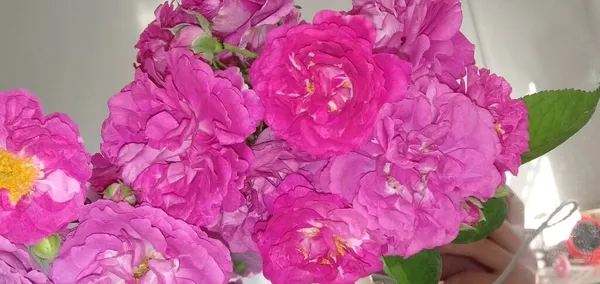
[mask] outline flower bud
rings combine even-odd
[[[135,205],[137,200],[136,201],[135,192],[131,188],[121,183],[114,183],[108,187],[104,192],[103,198],[109,200],[117,202],[125,201],[131,205]]]
[[[55,234],[41,240],[35,245],[31,247],[31,251],[37,256],[42,259],[47,260],[51,260],[55,258],[58,254],[62,240],[59,236]]]

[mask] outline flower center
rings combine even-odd
[[[495,128],[496,132],[500,135],[504,135],[505,133],[506,132],[502,129],[502,125],[499,123],[498,122],[495,126]]]
[[[135,269],[134,267],[133,275],[135,279],[139,279],[145,275],[150,269],[148,265],[148,263],[150,259],[148,256],[145,256],[142,260],[140,264]]]
[[[9,199],[11,203],[15,204],[24,196],[30,193],[37,174],[32,162],[30,158],[24,159],[18,157],[4,149],[0,149],[0,191],[4,190],[8,191]]]

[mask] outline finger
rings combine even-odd
[[[487,272],[486,268],[476,262],[472,259],[465,257],[458,256],[452,255],[442,255],[442,275],[441,279],[445,280],[455,275],[469,271],[474,272]]]
[[[520,236],[515,232],[510,224],[506,222],[488,237],[510,253],[516,253],[522,244],[522,240]]]
[[[484,239],[476,242],[464,245],[451,244],[440,249],[440,253],[459,256],[468,257],[485,266],[493,271],[502,272],[508,265],[512,258],[512,254],[489,239]]]
[[[521,199],[509,188],[509,195],[504,198],[507,204],[507,219],[510,224],[521,226],[519,227],[524,227],[525,217],[524,213],[525,211],[525,206]]]
[[[473,283],[482,284],[492,284],[494,280],[496,280],[498,276],[492,274],[480,272],[466,272],[454,276],[446,280],[443,284],[469,284]],[[509,283],[504,283],[507,284]]]

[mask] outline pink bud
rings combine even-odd
[[[205,34],[204,30],[200,27],[195,25],[189,25],[184,27],[179,30],[170,44],[172,48],[181,47],[190,47],[196,38],[200,36],[204,36]]]

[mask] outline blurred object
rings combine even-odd
[[[563,278],[558,276],[554,270],[555,269],[549,268],[543,269],[539,271],[539,284],[585,284],[600,283],[600,271],[598,267],[582,266],[573,266],[570,270],[568,275]]]
[[[584,215],[581,219],[575,226],[572,231],[569,239],[567,242],[567,248],[571,257],[584,260],[584,264],[593,265],[600,265],[600,221],[591,215]]]
[[[564,254],[561,254],[561,255],[557,257],[554,263],[553,268],[556,274],[559,278],[566,278],[569,274],[571,267],[570,261],[569,260],[568,255]]]

